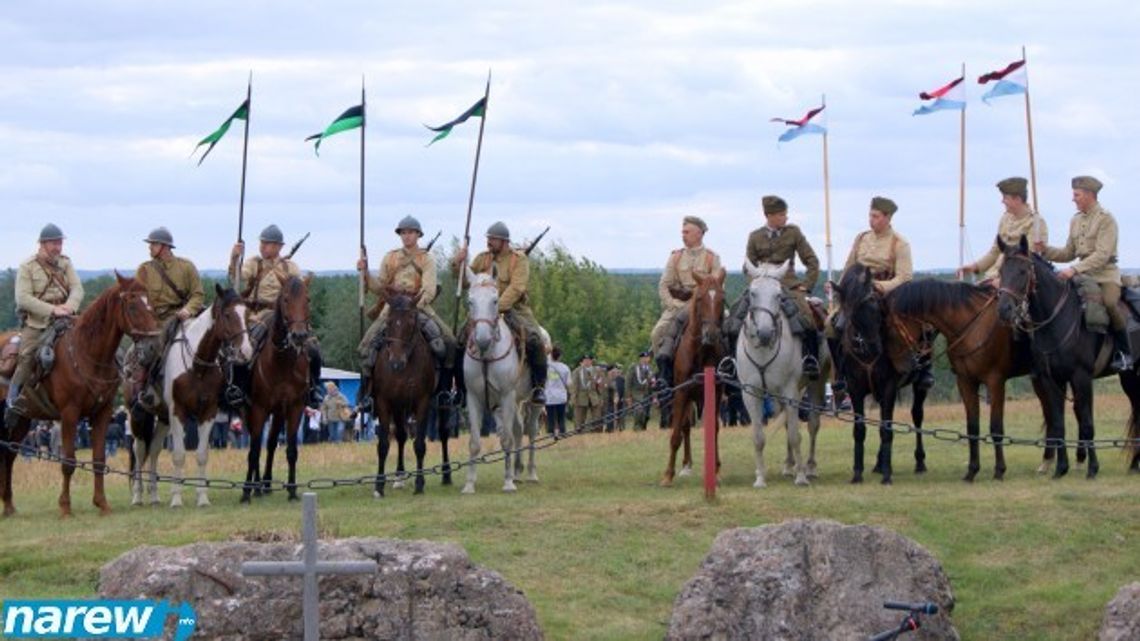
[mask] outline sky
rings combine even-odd
[[[920,92],[935,89],[966,71],[965,204],[968,260],[981,255],[991,243],[1002,209],[995,182],[1010,175],[1029,175],[1024,99],[1017,95],[982,104],[977,77],[1027,55],[1040,208],[1058,245],[1074,213],[1069,178],[1090,173],[1105,182],[1100,202],[1116,215],[1122,239],[1135,238],[1140,225],[1128,204],[1140,201],[1140,113],[1134,107],[1140,80],[1140,48],[1133,32],[1140,19],[1140,5],[1130,2],[983,2],[975,0],[554,1],[508,0],[415,2],[252,0],[247,1],[41,0],[0,6],[0,256],[12,268],[34,252],[40,227],[53,221],[66,232],[65,252],[80,269],[132,268],[148,257],[142,239],[159,224],[172,230],[179,253],[205,269],[222,268],[238,230],[243,126],[238,121],[200,167],[190,152],[242,102],[252,72],[252,97],[243,235],[252,253],[259,230],[272,222],[283,228],[288,243],[313,232],[295,258],[306,270],[352,270],[359,250],[360,132],[342,133],[323,142],[319,158],[305,141],[366,94],[365,243],[374,258],[397,245],[395,221],[414,214],[429,236],[462,237],[479,123],[473,119],[430,148],[426,124],[446,123],[481,97],[489,70],[493,74],[471,228],[475,246],[493,221],[503,220],[517,243],[551,226],[547,239],[608,268],[660,268],[679,242],[682,216],[699,215],[710,225],[704,242],[733,270],[743,263],[747,234],[762,223],[760,196],[779,193],[823,260],[826,255],[822,136],[806,136],[780,145],[774,117],[798,118],[825,97],[833,264],[840,269],[875,194],[891,197],[900,205],[893,226],[911,242],[916,270],[950,268],[958,263],[959,113],[912,116]],[[1140,255],[1121,240],[1123,266],[1140,266]]]

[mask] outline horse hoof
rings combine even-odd
[[[687,465],[682,467],[677,476],[686,477],[692,475],[692,467]]]
[[[392,482],[392,488],[396,490],[402,490],[405,486],[405,482],[402,480],[397,480]]]
[[[1054,471],[1052,478],[1056,480],[1061,478],[1065,476],[1068,472],[1068,468],[1059,468]]]
[[[300,500],[300,497],[294,492],[290,492],[289,496],[287,497],[287,501],[290,502],[295,502]]]
[[[466,484],[461,491],[462,494],[466,494],[468,495],[475,494],[475,488],[473,484]]]
[[[1004,479],[1005,470],[997,470],[994,472],[993,479],[995,481],[1003,481]]]
[[[892,485],[893,485],[893,480],[889,477],[884,477],[881,481],[881,485],[887,486]]]
[[[767,487],[765,480],[761,477],[758,477],[755,481],[752,487],[756,489],[762,489]]]
[[[446,486],[450,486],[453,485],[452,479],[450,475],[449,474],[445,474],[442,478],[442,485]]]
[[[539,483],[539,478],[536,472],[531,472],[526,478],[527,482],[535,483]]]
[[[862,484],[863,482],[863,478],[861,474],[855,474],[850,481],[850,484]]]
[[[171,496],[170,508],[179,508],[183,507],[183,504],[181,495],[176,494]]]
[[[198,499],[196,504],[198,508],[210,507],[211,503],[209,499],[203,496]]]
[[[12,516],[16,514],[16,508],[9,506],[5,506],[3,513],[3,517],[7,518]]]
[[[923,463],[917,463],[915,467],[915,474],[923,474],[927,472],[927,466]]]
[[[424,493],[424,487],[421,485],[417,485],[414,489],[414,495],[423,495]]]
[[[374,499],[380,499],[384,498],[384,496],[383,492],[376,490],[374,490],[373,495]]]
[[[517,487],[513,482],[509,482],[504,484],[502,491],[506,493],[512,493],[517,491]]]
[[[249,495],[247,494],[243,494],[243,495],[239,500],[239,504],[249,504],[251,503],[251,499]]]
[[[1090,466],[1086,474],[1086,480],[1093,480],[1096,478],[1099,471],[1097,468]]]
[[[99,509],[99,516],[104,517],[108,516],[112,513],[112,509],[108,506],[97,506]]]
[[[665,476],[660,482],[660,487],[672,487],[673,483],[673,477],[669,476]]]
[[[1047,463],[1043,462],[1036,468],[1036,473],[1039,475],[1045,475],[1048,471],[1048,467]]]
[[[817,466],[813,464],[809,464],[807,471],[807,477],[810,479],[818,479],[819,477]]]
[[[786,478],[790,478],[795,475],[794,468],[791,466],[785,465],[781,471],[781,475]]]
[[[794,485],[804,487],[810,486],[810,482],[805,475],[801,475],[796,478]]]
[[[133,506],[142,506],[143,502],[141,498],[142,497],[132,497],[131,504]]]

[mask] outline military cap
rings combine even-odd
[[[49,223],[42,228],[39,237],[39,242],[44,242],[48,241],[61,240],[66,239],[61,229],[54,224]]]
[[[999,181],[996,185],[1000,192],[1004,195],[1018,196],[1027,201],[1027,185],[1028,181],[1022,177],[1012,177]]]
[[[510,240],[509,229],[502,221],[497,221],[489,227],[485,235],[490,238],[496,238],[509,241]]]
[[[761,198],[762,208],[765,215],[771,215],[787,211],[788,207],[786,201],[780,197],[775,195],[766,195]]]
[[[688,215],[683,218],[683,224],[691,224],[699,228],[703,232],[701,233],[706,233],[708,228],[706,223],[700,218],[692,215]]]
[[[259,241],[280,244],[284,244],[284,239],[283,234],[279,227],[273,224],[271,224],[264,229],[259,236]]]
[[[395,230],[398,233],[403,230],[412,230],[418,232],[421,237],[423,234],[423,230],[418,220],[412,216],[409,215],[400,220]]]
[[[1077,176],[1072,179],[1071,184],[1073,189],[1081,189],[1095,195],[1099,193],[1103,185],[1101,181],[1091,176]]]
[[[166,245],[172,248],[174,248],[173,240],[171,232],[165,227],[158,227],[150,232],[147,238],[144,239],[144,242],[151,243],[157,243]]]
[[[878,196],[874,196],[871,201],[870,208],[881,212],[891,217],[896,212],[898,208],[894,201],[884,197]]]
[[[639,353],[639,358],[644,357],[650,357],[651,355],[652,354],[648,351],[643,351]]]

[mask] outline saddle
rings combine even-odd
[[[824,300],[814,297],[809,296],[807,299],[812,315],[812,319],[818,332],[824,332],[828,313],[827,305]]]

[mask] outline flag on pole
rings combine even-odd
[[[963,84],[964,76],[958,78],[943,86],[933,91],[920,93],[920,99],[933,102],[922,105],[914,111],[912,115],[925,115],[942,110],[964,110],[966,105]]]
[[[990,72],[978,78],[978,83],[984,85],[992,81],[996,81],[995,85],[982,96],[982,100],[988,104],[990,99],[1004,96],[1025,94],[1027,90],[1027,79],[1025,65],[1025,60],[1018,60],[997,71]]]
[[[312,135],[304,139],[305,141],[316,140],[314,151],[319,156],[319,148],[323,139],[339,133],[363,126],[364,122],[364,106],[361,104],[348,109],[335,119],[323,132]]]
[[[448,136],[451,132],[453,127],[464,122],[472,117],[484,117],[486,108],[487,99],[485,95],[464,112],[454,119],[442,125],[434,127],[425,125],[428,129],[438,133],[426,146],[430,146],[436,142]]]
[[[784,132],[778,139],[779,142],[788,142],[804,134],[824,134],[828,132],[825,127],[810,122],[810,120],[825,109],[825,105],[820,107],[809,110],[804,116],[799,119],[795,120],[780,118],[773,118],[769,120],[772,122],[779,122],[788,125],[789,129]]]
[[[249,111],[249,101],[247,98],[228,119],[226,119],[218,129],[201,140],[196,146],[191,155],[195,152],[203,145],[209,143],[208,147],[201,157],[198,164],[200,165],[217,143],[227,132],[234,120],[247,120]]]

